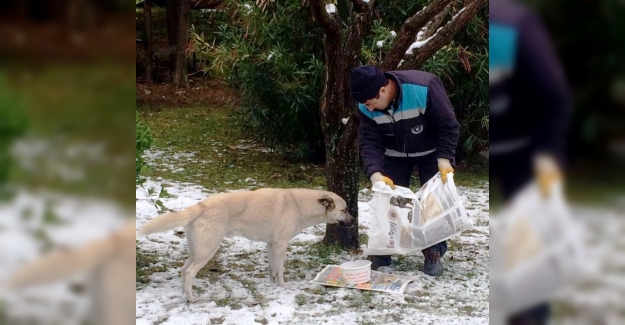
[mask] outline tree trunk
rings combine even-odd
[[[152,83],[154,78],[153,73],[153,50],[152,33],[151,18],[152,0],[146,0],[144,3],[144,13],[145,35],[145,51],[146,73],[146,80],[148,83]]]
[[[174,80],[174,84],[178,87],[188,87],[188,82],[186,74],[187,68],[186,64],[187,54],[187,50],[189,39],[190,17],[191,0],[180,0],[180,9],[178,31],[178,36],[176,46],[176,64]]]
[[[326,150],[326,164],[327,186],[328,190],[333,192],[345,199],[349,212],[356,221],[351,228],[346,228],[340,225],[327,225],[323,243],[327,245],[338,244],[344,248],[353,249],[358,248],[358,196],[359,184],[358,179],[359,171],[358,146],[356,142],[358,129],[356,105],[349,92],[349,79],[351,68],[358,65],[363,37],[369,31],[372,12],[368,6],[359,1],[353,4],[355,8],[353,16],[354,21],[343,45],[341,24],[336,17],[332,16],[326,12],[324,1],[317,0],[311,3],[313,10],[313,16],[320,24],[324,30],[325,60],[326,64],[324,89],[320,101],[320,110],[322,129],[324,135]],[[346,125],[342,122],[343,118],[348,118]]]
[[[167,20],[167,25],[168,43],[170,47],[175,47],[177,44],[177,39],[179,23],[179,18],[180,0],[167,0],[166,14]],[[168,62],[169,64],[168,69],[169,67],[170,76],[174,76],[175,70],[176,54],[170,54]]]

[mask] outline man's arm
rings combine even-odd
[[[535,147],[538,153],[551,155],[559,160],[564,157],[565,141],[571,115],[571,93],[562,68],[550,41],[546,31],[539,19],[534,13],[529,13],[523,20],[520,26],[519,49],[518,59],[520,72],[526,74],[528,79],[539,92],[540,98],[536,98],[538,111],[530,112],[538,119],[538,125],[533,136]]]
[[[384,153],[385,149],[382,142],[382,136],[377,128],[377,124],[370,118],[359,111],[359,117],[360,121],[359,126],[359,139],[360,153],[364,162],[365,172],[368,179],[376,172],[383,172]]]
[[[455,152],[459,137],[459,124],[457,120],[452,106],[442,83],[438,77],[434,77],[430,82],[428,86],[428,106],[425,115],[433,124],[436,129],[437,134],[436,147],[436,157],[448,159],[453,164],[455,164]]]

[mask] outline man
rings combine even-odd
[[[490,14],[489,21],[489,72],[490,104],[490,179],[499,181],[504,202],[511,200],[517,192],[534,179],[538,182],[543,196],[547,197],[554,181],[561,179],[566,135],[571,113],[570,99],[571,95],[563,72],[545,30],[537,16],[525,6],[513,0],[489,1]],[[507,324],[547,324],[549,316],[549,305],[544,303],[507,318]]]
[[[373,183],[381,181],[394,188],[396,184],[409,188],[411,174],[416,165],[421,185],[425,183],[440,170],[443,182],[446,182],[448,173],[452,172],[455,164],[455,150],[459,137],[458,124],[453,109],[440,79],[432,74],[422,71],[390,71],[385,73],[376,67],[368,65],[354,68],[351,73],[350,89],[352,97],[358,102],[360,123],[359,130],[360,151],[364,162],[366,174]],[[444,271],[440,260],[448,248],[444,241],[422,251],[425,258],[423,273],[433,276],[441,275]],[[391,256],[372,256],[372,269],[391,264]]]

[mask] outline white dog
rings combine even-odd
[[[188,302],[196,301],[192,293],[192,283],[198,271],[214,256],[224,237],[242,236],[254,241],[262,241],[267,243],[268,268],[270,279],[281,287],[284,283],[284,262],[289,241],[307,227],[323,223],[341,223],[351,227],[354,221],[347,211],[346,202],[333,192],[319,190],[299,189],[259,189],[259,190],[217,194],[181,211],[162,215],[146,223],[139,231],[139,235],[166,231],[184,225],[189,249],[189,259],[182,268],[182,288]]]

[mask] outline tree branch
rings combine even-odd
[[[442,47],[450,42],[453,38],[470,20],[474,18],[479,9],[483,7],[488,2],[485,0],[473,0],[471,3],[461,10],[454,18],[438,31],[436,33],[431,40],[421,47],[415,50],[413,55],[408,56],[405,63],[402,67],[407,69],[410,68],[417,69],[428,59]]]
[[[421,33],[420,38],[417,34],[417,41],[425,40],[433,35],[444,20],[445,17],[449,12],[452,6],[451,1],[445,8],[424,26],[420,31]]]
[[[415,37],[420,29],[444,9],[452,0],[434,0],[434,1],[411,17],[407,19],[401,28],[393,44],[392,48],[382,64],[379,66],[383,70],[392,70],[396,69],[400,61],[405,57],[405,53],[409,46],[415,41]]]
[[[334,19],[332,15],[326,12],[326,5],[325,1],[321,0],[311,0],[310,4],[312,8],[313,18],[318,21],[320,25],[323,29],[326,36],[331,35],[340,35],[340,25],[338,21]]]

